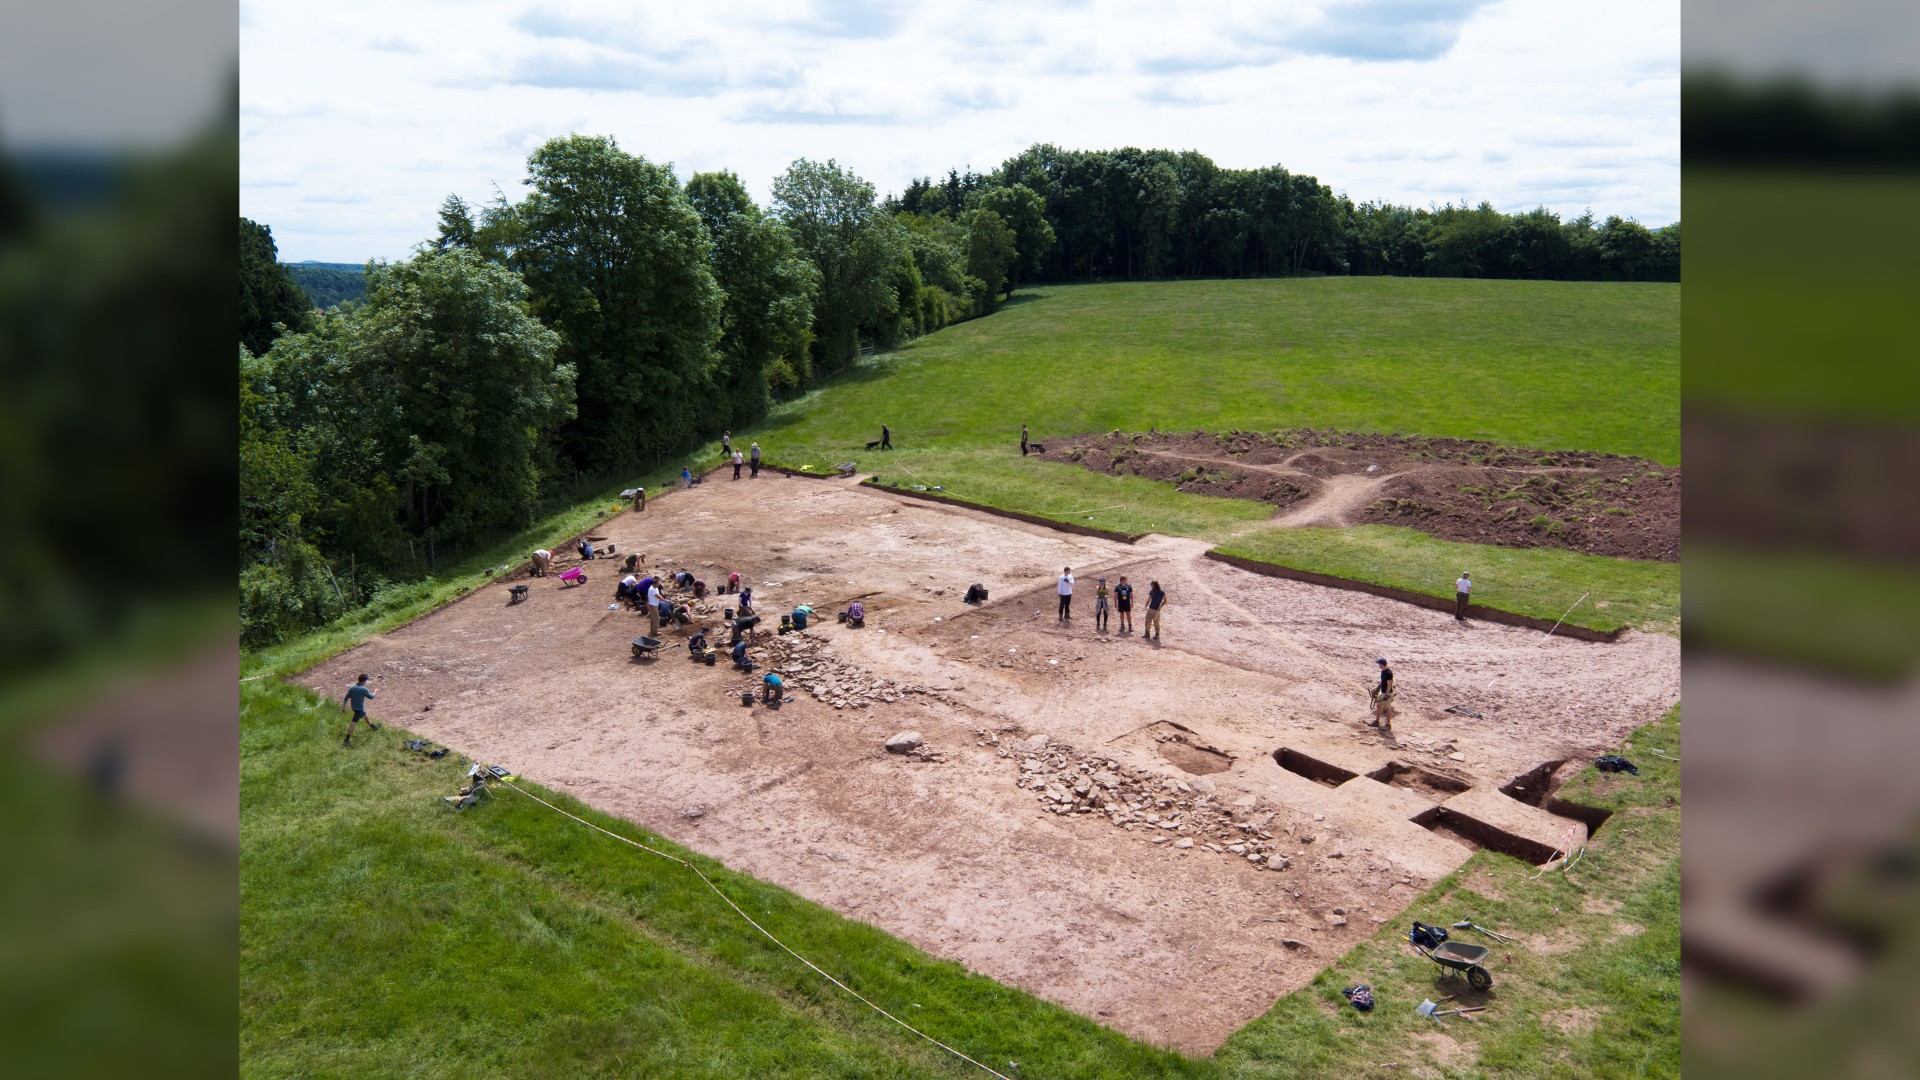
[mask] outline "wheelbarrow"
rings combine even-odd
[[[1417,945],[1413,946],[1431,960],[1452,972],[1464,972],[1469,986],[1478,991],[1484,991],[1494,986],[1490,973],[1480,964],[1490,953],[1489,947],[1454,941],[1445,941],[1430,949]]]
[[[653,659],[664,644],[663,640],[645,635],[641,635],[631,641],[633,657]]]

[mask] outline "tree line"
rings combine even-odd
[[[882,201],[871,184],[834,162],[796,161],[776,180],[762,209],[732,172],[697,173],[682,184],[671,168],[625,151],[610,137],[553,138],[528,158],[525,197],[473,205],[453,194],[440,206],[438,228],[407,261],[367,265],[364,299],[316,311],[279,260],[268,227],[240,218],[240,538],[242,640],[261,646],[333,619],[431,571],[438,562],[523,528],[585,488],[627,479],[722,429],[741,428],[850,363],[866,344],[884,348],[994,310],[1022,282],[1095,278],[1322,273],[1464,274],[1478,276],[1660,278],[1669,246],[1676,277],[1678,226],[1652,233],[1631,222],[1562,222],[1544,210],[1505,216],[1488,207],[1421,210],[1344,201],[1315,180],[1279,169],[1226,170],[1193,153],[1028,149],[991,174],[919,181]]]
[[[1080,151],[1037,143],[986,175],[950,170],[944,181],[918,178],[887,205],[903,215],[955,214],[1018,190],[1036,196],[1056,242],[1019,270],[1018,281],[1034,281],[1332,274],[1630,281],[1679,281],[1681,231],[1677,222],[1657,230],[1615,215],[1600,220],[1589,212],[1566,221],[1544,208],[1505,214],[1485,203],[1416,208],[1376,201],[1357,204],[1314,178],[1276,165],[1253,169],[1224,169],[1199,152],[1134,149]]]

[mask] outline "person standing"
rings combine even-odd
[[[891,450],[890,433],[890,429],[888,425],[883,422],[880,444],[880,448],[884,450]]]
[[[646,500],[646,488],[637,486],[634,490],[633,509],[636,511],[644,511]]]
[[[366,703],[376,696],[375,691],[366,685],[370,676],[364,673],[359,675],[356,684],[348,689],[343,699],[343,707],[351,709],[352,715],[346,735],[343,741],[343,746],[350,746],[352,734],[359,723],[365,721],[370,730],[378,730],[380,726],[366,715]]]
[[[1096,595],[1096,609],[1095,614],[1096,632],[1106,633],[1109,620],[1109,588],[1105,577],[1100,577],[1097,584]]]
[[[743,465],[743,455],[738,450],[734,450],[731,455],[732,472],[732,479],[736,481],[741,478],[741,472]]]
[[[762,452],[758,442],[753,441],[750,448],[750,478],[757,478],[762,463]]]
[[[1071,618],[1070,612],[1074,582],[1070,567],[1065,567],[1059,578],[1057,587],[1059,602],[1057,621],[1065,621]]]
[[[730,430],[723,431],[722,442],[723,459],[731,457],[737,462],[738,458],[731,445]]]
[[[1161,614],[1167,595],[1157,580],[1152,580],[1150,584],[1147,605],[1147,612],[1143,639],[1149,636],[1154,640],[1158,641],[1160,637],[1160,622]]]
[[[1023,423],[1021,432],[1020,447],[1022,456],[1028,456],[1029,450],[1029,433],[1028,426]]]
[[[649,618],[649,636],[657,637],[659,632],[660,610],[663,600],[657,581],[649,581],[645,595]]]
[[[1468,573],[1464,571],[1456,582],[1456,621],[1465,621],[1472,584]]]
[[[1373,706],[1374,717],[1369,722],[1369,726],[1379,726],[1385,729],[1390,729],[1392,710],[1391,706],[1394,692],[1394,675],[1385,658],[1379,658],[1376,662],[1379,672],[1379,683],[1369,691]]]
[[[1131,616],[1134,588],[1129,582],[1127,576],[1122,575],[1115,590],[1115,600],[1120,622],[1120,634],[1132,634],[1133,628]]]

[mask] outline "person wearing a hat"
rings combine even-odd
[[[1456,582],[1456,621],[1465,621],[1469,598],[1472,585],[1469,574],[1464,571]]]
[[[1379,683],[1369,691],[1372,700],[1374,716],[1369,725],[1390,729],[1392,713],[1391,704],[1394,692],[1394,676],[1385,658],[1379,658],[1376,662],[1379,673]]]
[[[1096,593],[1095,622],[1096,632],[1104,633],[1107,629],[1109,618],[1109,588],[1106,577],[1102,576],[1098,578]]]

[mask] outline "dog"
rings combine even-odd
[[[1047,450],[1043,444],[1035,443],[1029,443],[1029,451],[1032,453],[1043,453]]]
[[[875,440],[865,443],[865,449],[869,451],[875,451],[880,445],[880,440]]]

